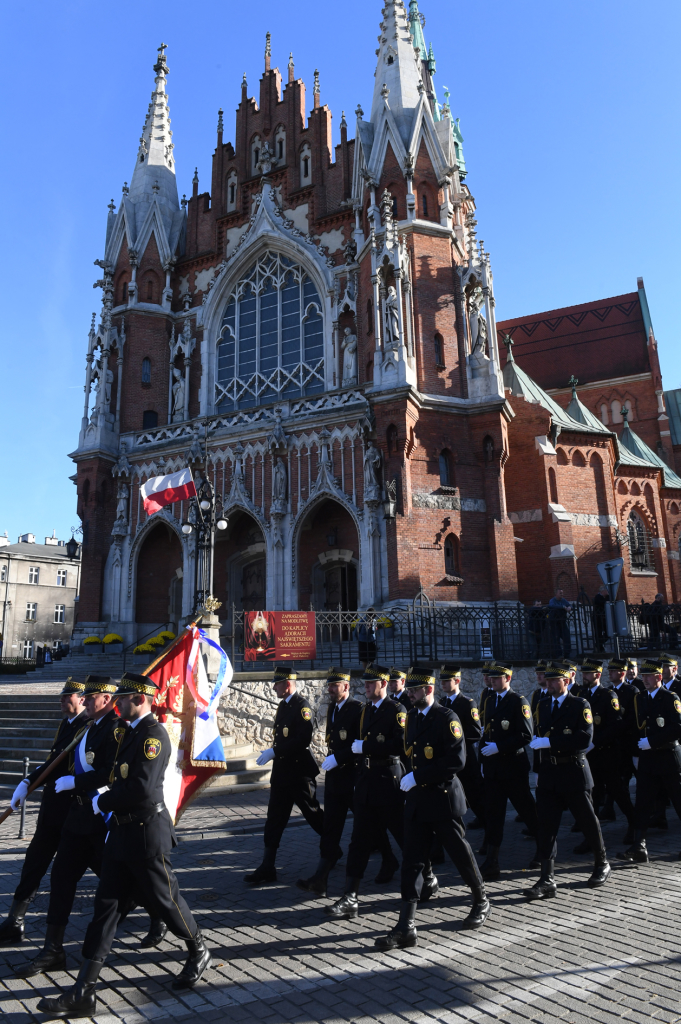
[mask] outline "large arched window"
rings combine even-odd
[[[320,393],[324,388],[324,355],[322,305],[315,286],[303,268],[281,254],[269,252],[261,257],[234,286],[227,303],[217,352],[216,407],[220,412]]]
[[[654,561],[649,534],[643,519],[636,512],[631,511],[627,525],[631,569],[635,571],[654,571]]]

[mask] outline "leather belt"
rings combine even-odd
[[[165,804],[161,802],[156,804],[151,814],[143,817],[133,813],[126,815],[117,815],[113,812],[110,819],[110,824],[118,826],[136,822],[141,824],[152,819],[154,814],[160,814],[165,808]]]
[[[679,747],[679,740],[674,740],[653,748],[649,751],[640,751],[633,756],[638,756],[638,753],[650,753],[655,752],[661,750],[667,750],[674,749]]]
[[[361,762],[365,768],[380,767],[385,767],[394,765],[400,763],[400,758],[395,755],[390,757],[381,759],[376,757],[365,756]]]
[[[547,760],[553,765],[574,763],[584,767],[584,760],[582,755],[557,756],[549,755]],[[542,761],[546,760],[542,757]]]

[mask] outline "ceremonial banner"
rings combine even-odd
[[[273,661],[314,660],[316,656],[316,621],[314,612],[284,611],[280,612],[253,611],[245,613],[244,661]]]
[[[225,770],[225,758],[216,715],[221,692],[231,681],[233,670],[226,653],[194,624],[167,652],[148,674],[159,687],[152,710],[168,731],[173,749],[164,782],[164,801],[176,823],[185,809],[214,776]],[[216,683],[212,689],[207,677],[201,649],[206,644],[220,652],[220,666]]]

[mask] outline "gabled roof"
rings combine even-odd
[[[663,474],[663,487],[681,489],[681,478],[636,434],[630,428],[626,417],[620,437],[620,461],[626,465],[641,465],[661,469]]]
[[[610,434],[611,432],[578,398],[575,386],[573,384],[573,392],[572,399],[566,410],[568,414],[571,418],[584,425],[589,427],[596,432]]]
[[[507,361],[503,371],[504,388],[510,389],[513,395],[521,397],[530,402],[537,402],[549,412],[555,424],[566,430],[591,433],[595,432],[602,433],[605,429],[600,421],[596,421],[599,426],[595,427],[575,419],[567,412],[521,369],[515,361],[509,343]]]

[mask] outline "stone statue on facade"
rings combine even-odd
[[[113,371],[107,368],[104,387],[104,403],[107,412],[110,408],[112,393],[112,388],[114,377]]]
[[[379,497],[380,491],[380,474],[381,458],[380,453],[370,440],[364,453],[363,466],[364,488],[364,500],[375,500]]]
[[[349,327],[345,327],[344,335],[341,341],[341,348],[343,355],[342,386],[346,387],[357,383],[357,345],[358,341],[357,336],[352,333]]]
[[[262,144],[258,164],[258,168],[263,176],[269,174],[276,162],[274,154],[270,147],[269,141],[265,140]]]
[[[185,381],[181,371],[177,368],[173,369],[172,404],[172,418],[173,422],[183,421],[184,417],[185,393]]]
[[[273,502],[279,504],[285,504],[287,496],[287,475],[286,468],[282,459],[276,458],[273,471]]]
[[[387,295],[385,301],[385,337],[384,342],[386,348],[394,348],[398,346],[400,341],[398,300],[395,287],[391,285],[388,289]]]
[[[487,345],[488,335],[487,322],[482,311],[484,304],[483,289],[479,286],[473,290],[469,300],[469,316],[471,336],[471,356],[482,357],[487,357]]]
[[[127,484],[122,479],[118,486],[117,499],[116,520],[118,521],[127,522],[128,516],[128,507],[129,489]]]

